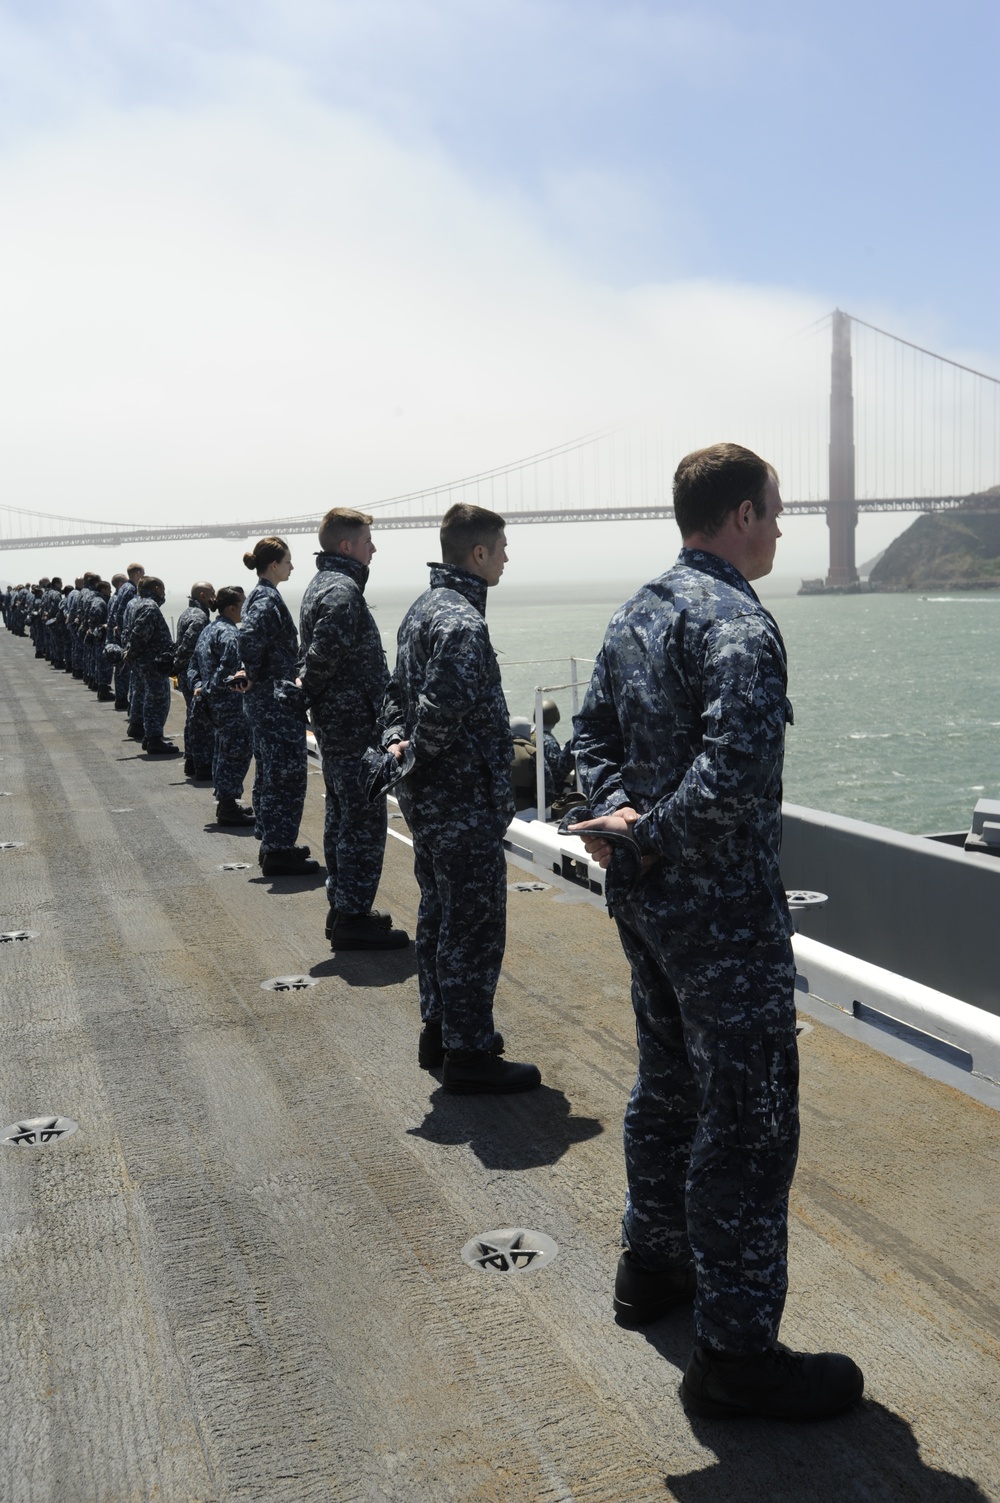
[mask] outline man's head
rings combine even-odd
[[[83,578],[83,587],[94,590],[100,581],[100,576],[92,572],[86,572]]]
[[[134,585],[138,585],[139,580],[143,577],[144,573],[143,566],[137,563],[131,563],[127,568],[127,574],[128,578]]]
[[[371,516],[348,508],[332,508],[322,520],[317,534],[322,552],[353,558],[368,566],[377,550],[371,538]]]
[[[245,593],[240,586],[221,587],[216,596],[218,616],[237,624],[241,621],[243,603],[245,599]]]
[[[155,599],[161,606],[165,600],[165,586],[160,578],[146,575],[141,578],[136,591],[140,597]]]
[[[84,576],[75,577],[74,586],[75,590],[79,590],[83,587],[84,581]]]
[[[202,580],[192,585],[190,595],[204,610],[211,611],[215,609],[215,590],[211,583]]]
[[[771,571],[777,539],[782,536],[776,520],[782,509],[777,477],[772,467],[751,451],[733,443],[720,443],[689,454],[678,464],[673,487],[675,516],[685,545],[718,555],[735,566],[748,580],[762,577]]]
[[[126,574],[117,571],[112,577],[111,582],[116,591],[126,582]]]
[[[51,587],[51,580],[47,577],[42,577],[39,581],[39,586],[44,589]]]
[[[62,587],[62,580],[60,576],[53,576],[50,582],[50,587],[59,590],[61,593]]]
[[[443,517],[440,533],[442,558],[445,563],[462,567],[481,578],[490,586],[498,584],[507,561],[505,527],[505,520],[494,512],[468,503],[455,503]]]
[[[112,589],[111,582],[106,580],[100,580],[96,588],[98,592],[105,600],[109,600],[111,595]]]

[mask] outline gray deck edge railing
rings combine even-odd
[[[912,836],[880,826],[787,803],[783,808],[782,875],[786,889],[813,889],[829,894],[827,905],[797,915],[798,929],[805,935],[1000,1016],[1000,857],[984,856],[922,836]]]

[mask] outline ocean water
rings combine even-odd
[[[790,801],[914,833],[967,829],[978,797],[1000,797],[1000,592],[979,594],[798,597],[789,581],[762,582],[761,595],[781,626],[789,654],[789,693],[796,714],[786,742],[785,797]],[[488,619],[512,713],[531,714],[536,686],[566,685],[571,678],[570,657],[594,658],[609,618],[638,582],[561,583],[543,590],[504,581],[489,594]],[[396,631],[413,594],[379,589],[375,578],[368,590],[392,666]],[[559,686],[549,694],[561,708],[560,739],[570,735],[572,692]],[[297,614],[301,589],[286,592],[289,607]],[[174,616],[186,601],[168,596],[167,613]],[[589,678],[590,663],[582,660],[578,670],[582,684]]]

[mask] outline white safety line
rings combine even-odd
[[[412,849],[413,845],[412,839],[388,827],[387,834],[392,837],[407,845]]]

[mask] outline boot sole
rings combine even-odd
[[[715,1419],[734,1419],[769,1420],[787,1423],[809,1423],[836,1417],[850,1409],[859,1402],[863,1394],[864,1385],[863,1378],[859,1385],[835,1405],[820,1410],[798,1413],[779,1412],[750,1408],[707,1398],[694,1394],[682,1380],[678,1390],[684,1410],[699,1417]]]
[[[613,1309],[616,1320],[621,1325],[631,1329],[654,1323],[681,1305],[693,1303],[694,1292],[664,1298],[653,1304],[639,1306],[622,1302],[617,1297],[613,1297]]]
[[[471,1095],[487,1095],[523,1093],[538,1088],[541,1084],[540,1080],[507,1084],[495,1083],[458,1083],[442,1081],[442,1087],[448,1094]]]
[[[331,939],[331,949],[335,951],[340,950],[389,950],[407,948],[410,939],[406,936],[401,940],[381,939],[377,937],[366,939],[338,939],[335,935]]]

